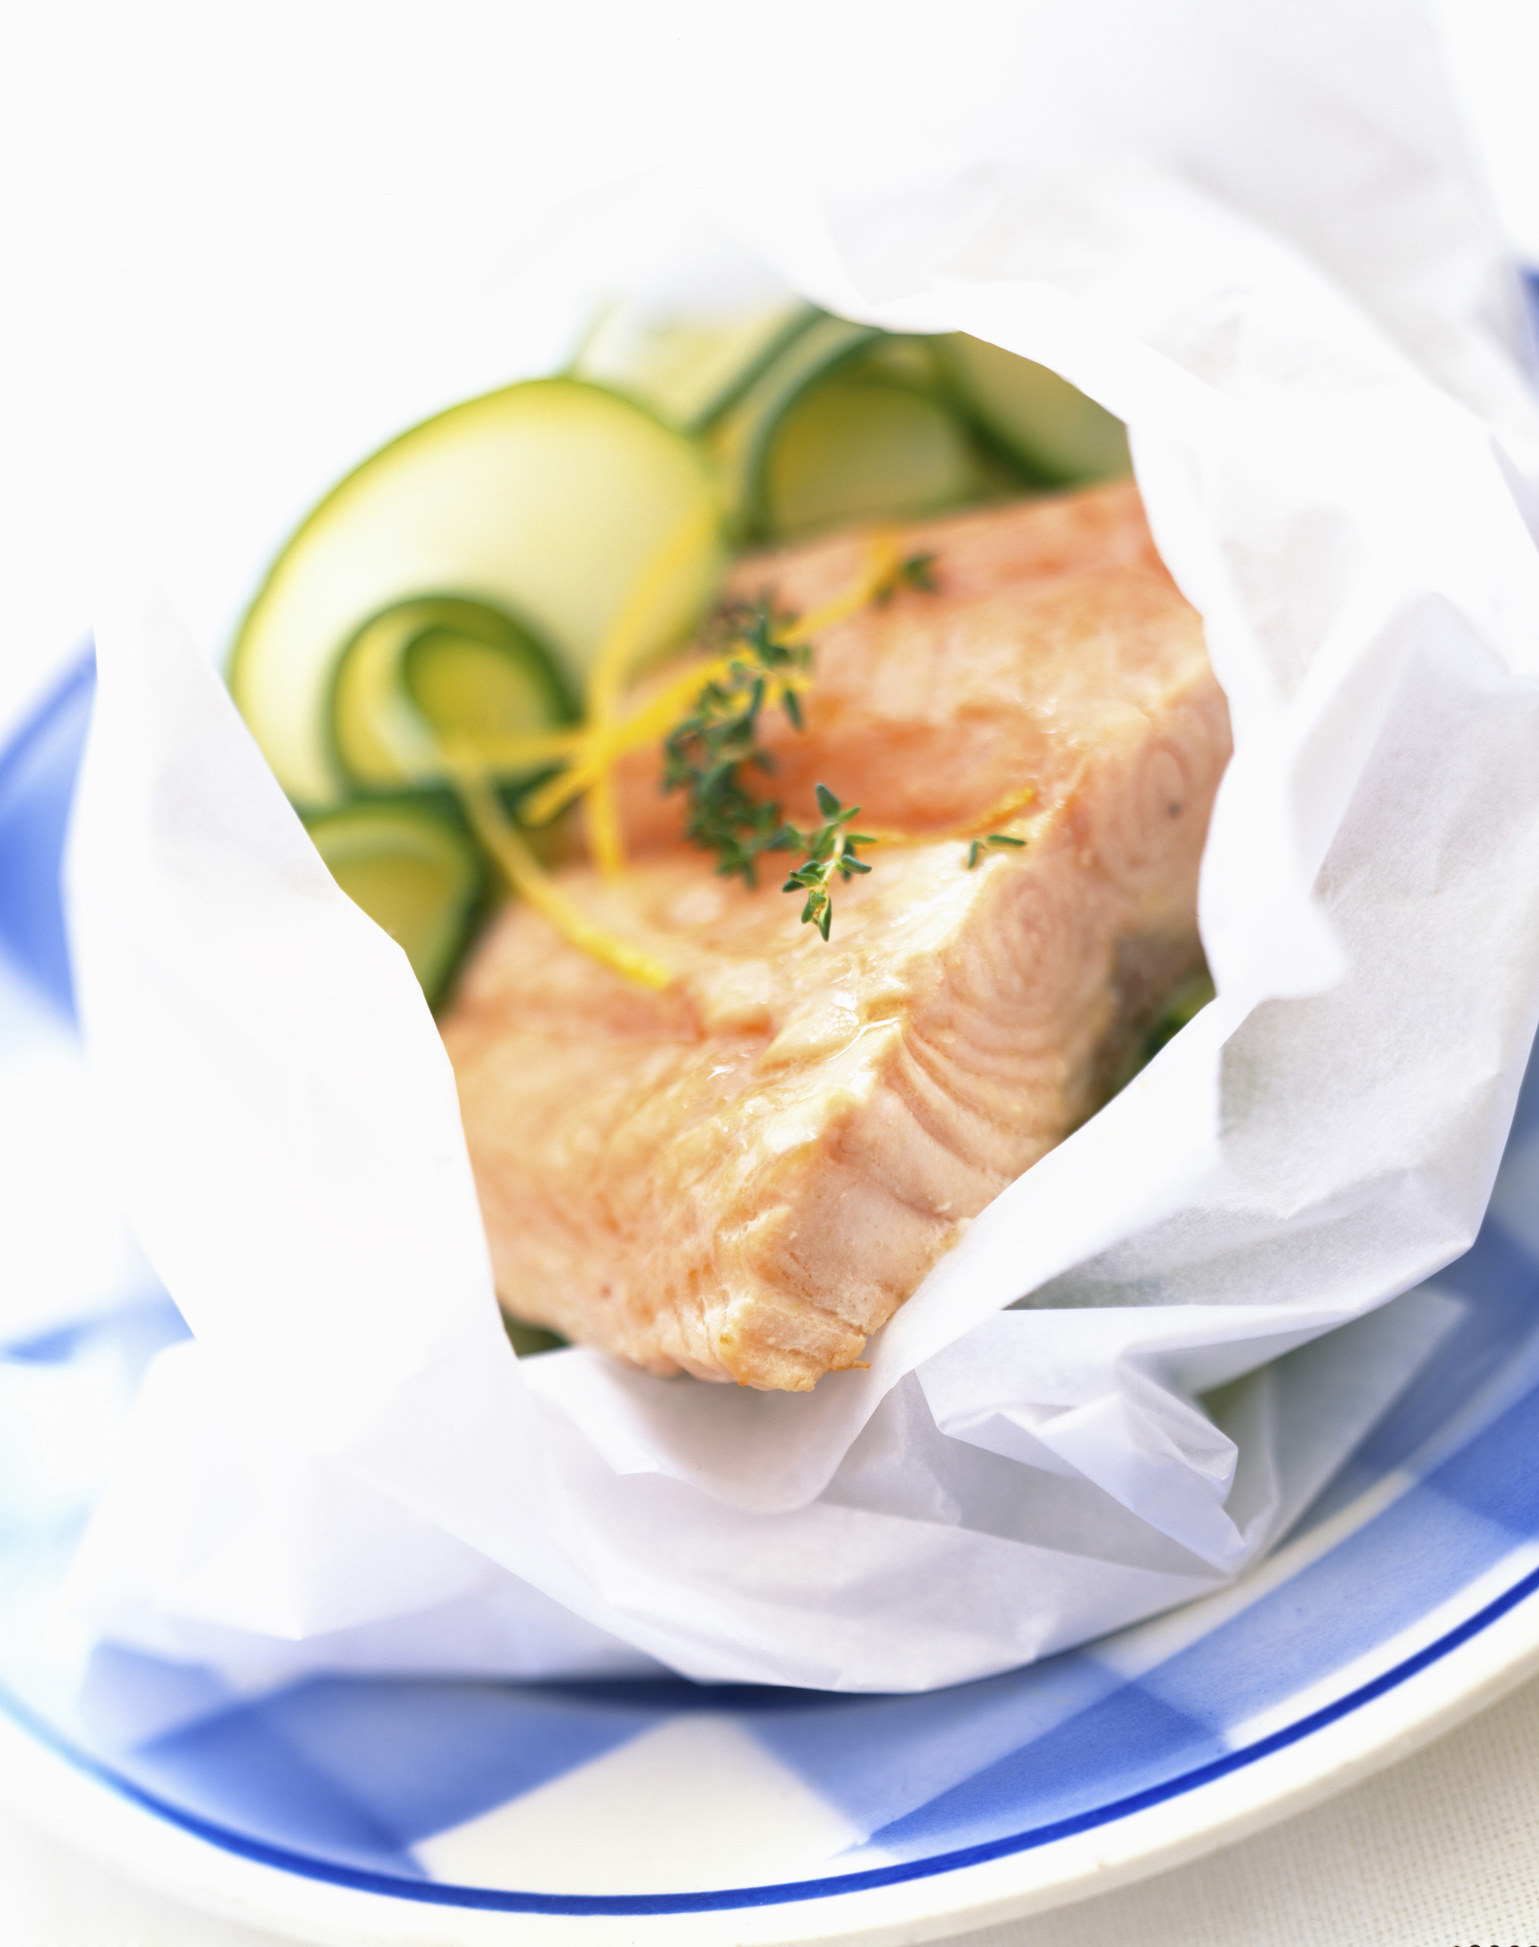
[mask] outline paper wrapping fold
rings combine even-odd
[[[103,583],[99,698],[72,836],[70,918],[89,1055],[134,1227],[197,1337],[155,1368],[74,1573],[75,1598],[107,1633],[255,1678],[317,1668],[545,1673],[669,1666],[697,1677],[899,1691],[1003,1669],[1219,1586],[1278,1536],[1438,1342],[1451,1303],[1414,1287],[1472,1239],[1498,1158],[1539,1005],[1539,566],[1510,486],[1535,435],[1521,389],[1451,295],[1440,314],[1442,375],[1475,372],[1500,429],[1439,386],[1312,262],[1228,204],[1157,168],[1100,161],[1057,172],[1002,166],[840,215],[801,182],[739,178],[722,225],[793,287],[845,313],[902,330],[967,329],[1057,368],[1125,419],[1157,544],[1203,621],[1237,734],[1204,859],[1200,921],[1219,996],[1122,1095],[997,1199],[870,1347],[871,1365],[793,1397],[649,1378],[582,1349],[518,1363],[499,1325],[447,1061],[403,957],[332,885],[199,646],[138,561],[122,559]],[[624,203],[631,254],[650,208],[681,236],[677,180]],[[443,347],[447,384],[476,364]],[[1365,192],[1360,222],[1391,221]],[[549,296],[551,263],[524,274]]]

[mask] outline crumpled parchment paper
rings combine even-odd
[[[1437,1345],[1452,1305],[1414,1287],[1473,1238],[1500,1151],[1539,1007],[1539,562],[1520,507],[1539,460],[1534,410],[1493,322],[1490,241],[1421,69],[1345,67],[1328,36],[1368,31],[1379,8],[1307,6],[1238,22],[1196,2],[1162,11],[1158,38],[1121,6],[1058,9],[1031,86],[1052,111],[983,164],[858,192],[809,161],[695,162],[595,199],[530,251],[502,292],[396,337],[321,337],[247,364],[249,401],[155,519],[131,519],[132,468],[119,476],[125,541],[102,578],[99,698],[71,842],[70,916],[86,1044],[126,1210],[196,1339],[159,1357],[75,1568],[74,1599],[105,1634],[256,1680],[317,1668],[542,1674],[672,1668],[696,1677],[889,1691],[955,1683],[1044,1654],[1220,1586],[1273,1542]],[[1205,854],[1200,921],[1219,996],[1118,1098],[999,1197],[869,1348],[871,1364],[794,1397],[650,1378],[582,1349],[517,1362],[499,1323],[447,1059],[403,956],[333,885],[221,687],[214,601],[179,599],[199,555],[186,508],[229,509],[221,481],[252,461],[230,429],[269,418],[267,465],[294,427],[294,514],[349,460],[434,406],[551,363],[605,282],[689,280],[725,257],[847,314],[901,330],[967,330],[1053,366],[1125,419],[1156,542],[1203,621],[1237,736]],[[230,534],[208,541],[250,583],[280,530]]]

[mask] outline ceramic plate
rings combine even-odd
[[[1280,1548],[1236,1588],[1034,1668],[923,1697],[864,1697],[657,1682],[540,1685],[335,1679],[236,1696],[204,1671],[85,1644],[57,1600],[60,1581],[109,1459],[111,1435],[149,1358],[184,1330],[92,1186],[79,1141],[78,1073],[58,891],[59,848],[93,688],[89,663],[76,671],[0,759],[0,1054],[14,1226],[34,1231],[32,1257],[6,1257],[11,1282],[40,1281],[13,1294],[11,1338],[0,1355],[0,1779],[26,1809],[90,1850],[181,1896],[311,1940],[344,1942],[920,1940],[1094,1891],[1200,1851],[1351,1781],[1518,1681],[1539,1659],[1539,1081],[1526,1088],[1489,1217],[1474,1248],[1435,1282],[1463,1304],[1462,1322]]]

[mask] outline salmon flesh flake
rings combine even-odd
[[[860,1362],[865,1345],[993,1197],[1101,1106],[1168,992],[1201,967],[1195,891],[1211,804],[1231,747],[1227,706],[1208,665],[1199,619],[1161,566],[1129,482],[1052,500],[1010,504],[907,528],[901,547],[933,555],[934,592],[907,590],[821,636],[801,733],[766,712],[772,792],[809,824],[816,781],[911,841],[870,847],[871,875],[836,887],[831,942],[798,923],[799,901],[779,894],[776,858],[757,892],[714,875],[712,859],[681,844],[679,800],[659,796],[657,753],[627,763],[618,793],[633,864],[618,880],[567,867],[563,887],[599,924],[669,965],[673,985],[651,993],[568,945],[528,906],[507,907],[477,952],[444,1024],[501,1301],[510,1313],[660,1373],[796,1391]],[[855,534],[740,563],[734,587],[807,613],[858,575],[867,543]],[[963,830],[1031,791],[1009,826],[1026,844],[967,865]]]

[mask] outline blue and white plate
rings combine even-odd
[[[110,1460],[112,1435],[149,1357],[184,1330],[94,1187],[84,1137],[57,880],[64,823],[93,688],[82,664],[0,759],[0,1024],[6,1228],[0,1262],[10,1337],[0,1355],[0,1788],[73,1841],[180,1896],[313,1941],[382,1942],[919,1940],[1107,1887],[1208,1848],[1350,1782],[1488,1700],[1539,1664],[1539,1074],[1526,1088],[1490,1214],[1474,1248],[1436,1281],[1464,1305],[1463,1323],[1282,1545],[1237,1587],[1196,1605],[1020,1672],[926,1696],[869,1697],[661,1682],[538,1684],[323,1679],[237,1696],[204,1671],[85,1643],[57,1599],[61,1576]]]

